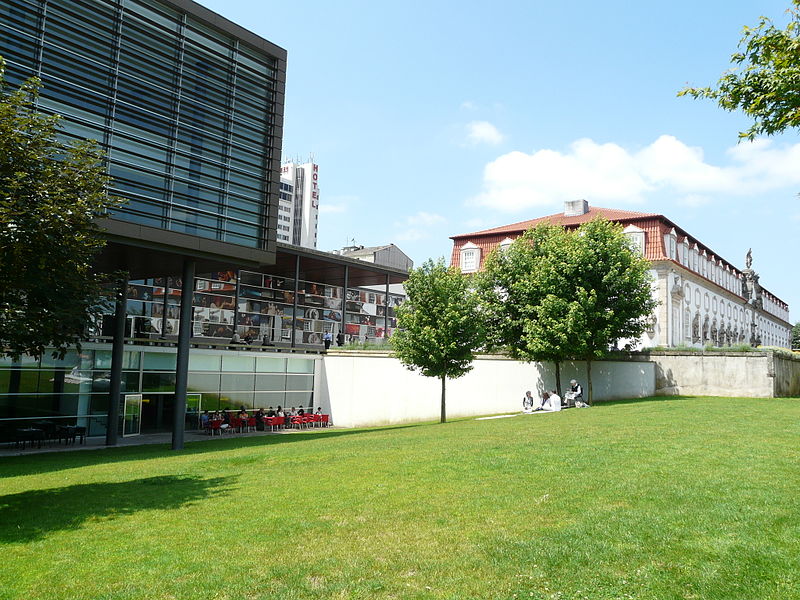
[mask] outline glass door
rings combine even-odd
[[[124,398],[123,423],[123,437],[138,435],[141,433],[142,394],[126,394]]]

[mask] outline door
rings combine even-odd
[[[123,419],[123,437],[138,435],[141,433],[142,394],[128,394],[124,396]]]

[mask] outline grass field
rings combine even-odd
[[[177,454],[162,445],[0,458],[0,598],[51,599],[467,598],[768,600],[800,598],[800,400],[685,398],[615,403],[554,414],[362,430],[336,430],[193,443]]]

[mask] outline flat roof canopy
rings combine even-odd
[[[196,274],[238,269],[256,271],[294,279],[299,256],[300,279],[316,283],[344,286],[346,266],[348,274],[348,285],[352,287],[385,285],[401,283],[407,279],[408,273],[402,270],[312,249],[280,243],[271,251],[260,250],[186,234],[110,219],[99,219],[98,223],[106,233],[107,245],[95,261],[95,267],[101,272],[128,271],[131,279],[180,276],[184,260],[188,258],[196,260]]]

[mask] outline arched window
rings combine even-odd
[[[468,242],[460,248],[460,268],[462,272],[467,273],[476,272],[480,265],[480,248],[473,243]]]

